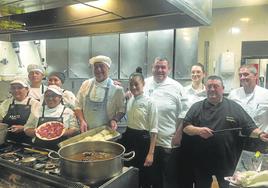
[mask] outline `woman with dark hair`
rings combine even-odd
[[[194,64],[191,68],[191,80],[192,80],[191,84],[185,87],[185,98],[182,99],[182,112],[180,115],[180,117],[184,118],[185,115],[191,106],[195,103],[206,98],[206,91],[205,86],[203,82],[206,74],[204,68],[204,66],[200,63],[196,63],[198,64]]]
[[[179,125],[177,130],[172,140],[172,144],[180,146],[182,137],[182,124],[186,114],[190,108],[193,104],[206,98],[207,95],[205,86],[203,82],[206,74],[205,73],[204,66],[200,63],[196,63],[198,64],[194,64],[191,68],[191,80],[192,80],[191,84],[185,87],[184,88],[184,92],[185,92],[182,99],[181,98],[182,104],[182,111],[179,116]],[[192,175],[192,170],[191,163],[184,163],[189,160],[190,160],[190,157],[182,154],[181,156],[180,154],[180,172],[184,174],[180,176],[179,181],[180,187],[184,188],[185,187],[193,187],[193,179],[191,179]],[[181,150],[182,151],[183,150],[183,146],[182,145]],[[188,174],[187,177],[185,174]],[[187,166],[184,165],[187,164]]]
[[[61,88],[65,81],[65,75],[61,72],[53,72],[49,74],[48,79],[48,85],[56,85]],[[72,109],[73,111],[75,104],[76,98],[74,94],[71,91],[63,89],[62,101],[64,105],[65,106]]]
[[[143,75],[136,72],[130,75],[129,82],[129,86],[132,96],[129,100],[127,104],[127,129],[125,133],[124,133],[120,142],[125,146],[127,151],[135,151],[136,155],[134,159],[126,163],[127,166],[133,166],[139,168],[140,187],[144,188],[146,187],[150,187],[150,180],[152,180],[152,173],[150,173],[150,166],[152,165],[154,158],[154,151],[158,129],[157,109],[155,105],[150,98],[143,94],[143,88],[145,83]]]

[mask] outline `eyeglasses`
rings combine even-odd
[[[61,97],[61,96],[54,93],[46,93],[45,96],[45,98],[50,98]]]
[[[15,86],[10,86],[10,91],[20,90],[24,88],[26,88],[21,85],[17,85]]]

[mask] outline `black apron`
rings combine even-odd
[[[31,111],[31,105],[29,105],[31,98],[29,98],[26,105],[20,104],[15,104],[15,100],[13,100],[12,104],[9,105],[9,107],[8,111],[6,115],[3,119],[3,123],[5,123],[9,125],[10,128],[13,125],[25,125],[30,115]],[[31,143],[31,137],[27,136],[24,132],[16,133],[10,132],[10,130],[7,134],[7,139],[10,140],[21,143]]]
[[[43,140],[40,139],[36,137],[34,143],[34,145],[40,147],[49,149],[53,150],[57,150],[59,149],[58,144],[67,138],[63,136],[59,138],[54,140],[49,141]],[[44,117],[45,105],[43,105],[43,108],[42,115],[39,119],[38,122],[38,126],[42,125],[44,123],[52,121],[55,121],[63,123],[63,115],[65,108],[64,106],[62,113],[59,117]]]

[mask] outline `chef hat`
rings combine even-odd
[[[26,87],[29,88],[29,84],[28,84],[27,80],[23,79],[17,79],[13,80],[10,84],[10,85],[13,84],[19,84],[26,88]]]
[[[49,90],[53,92],[58,95],[62,96],[63,92],[62,88],[59,87],[55,85],[49,85],[47,88],[47,92]]]
[[[29,64],[27,68],[28,73],[29,73],[33,71],[37,71],[43,74],[45,73],[45,72],[44,68],[40,65],[36,64]]]
[[[93,57],[89,60],[89,64],[95,65],[93,64],[96,63],[101,63],[99,62],[104,63],[110,68],[112,62],[110,58],[106,56],[100,55],[98,56]]]
[[[48,78],[52,76],[54,76],[58,77],[61,81],[62,85],[63,84],[65,80],[65,76],[64,73],[60,72],[51,72],[48,77]]]

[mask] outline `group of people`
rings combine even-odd
[[[267,152],[268,132],[268,90],[257,86],[257,72],[255,67],[248,65],[242,66],[239,70],[241,87],[230,92],[229,97],[224,97],[224,87],[222,79],[218,76],[209,76],[204,84],[205,73],[203,65],[199,63],[192,66],[191,71],[192,83],[188,86],[184,87],[178,82],[168,76],[171,70],[171,66],[166,58],[157,57],[152,65],[152,76],[147,78],[143,76],[141,70],[130,75],[129,82],[130,94],[126,95],[122,87],[108,76],[112,62],[109,57],[100,55],[90,59],[89,64],[93,67],[94,77],[83,82],[76,96],[71,92],[61,88],[65,78],[64,73],[54,72],[48,76],[48,86],[43,85],[44,72],[43,68],[37,65],[29,65],[28,70],[29,83],[20,79],[15,80],[10,83],[10,91],[12,98],[6,99],[0,106],[0,120],[10,126],[9,139],[21,142],[32,143],[45,148],[57,149],[57,143],[69,137],[99,126],[107,125],[116,130],[118,126],[117,124],[125,115],[127,120],[127,129],[118,142],[124,145],[127,151],[135,150],[136,156],[132,161],[126,162],[126,166],[134,166],[139,168],[140,187],[167,188],[177,187],[192,188],[194,183],[196,188],[210,188],[212,181],[212,175],[216,176],[220,187],[228,187],[228,183],[224,180],[225,176],[232,175],[242,149],[257,149],[254,144],[258,144],[262,152]],[[63,122],[66,130],[62,137],[52,142],[44,141],[36,138],[35,131],[38,126],[49,121],[56,121]],[[234,131],[217,133],[218,130],[238,128]]]

